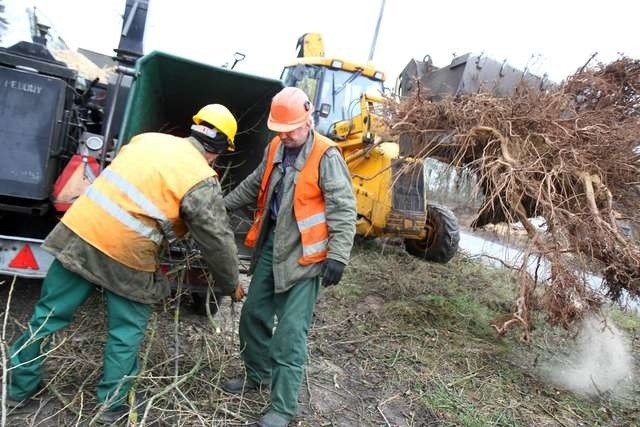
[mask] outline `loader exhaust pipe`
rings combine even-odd
[[[122,30],[118,48],[115,49],[116,55],[116,60],[123,65],[129,66],[133,66],[136,60],[143,55],[143,43],[149,0],[127,0],[126,4]]]
[[[381,8],[379,14],[376,25],[368,60],[369,62],[373,60],[378,35],[384,11],[386,0],[382,0]]]
[[[100,158],[100,172],[105,168],[107,153],[111,144],[111,140],[113,136],[114,123],[114,116],[119,99],[122,85],[125,76],[130,76],[135,78],[135,71],[134,67],[137,60],[143,56],[143,43],[149,0],[127,0],[126,2],[122,29],[119,44],[117,49],[115,49],[116,54],[115,59],[118,64],[116,68],[117,75],[114,89],[114,93],[108,108],[108,114],[103,134],[104,140]],[[114,148],[114,156],[118,151],[121,144],[120,138],[118,143]]]

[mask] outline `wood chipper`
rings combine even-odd
[[[271,98],[284,87],[280,81],[242,73],[232,70],[200,63],[161,52],[153,52],[141,58],[136,63],[133,83],[130,91],[118,140],[114,148],[116,152],[121,145],[128,143],[133,136],[146,132],[161,132],[179,136],[188,136],[192,116],[201,106],[213,103],[223,104],[233,113],[238,122],[238,132],[235,139],[235,152],[220,155],[215,165],[224,193],[233,188],[255,169],[261,161],[264,150],[272,135],[266,125]],[[161,267],[166,272],[172,272],[171,277],[182,277],[173,283],[179,283],[182,289],[190,291],[197,310],[204,314],[207,284],[206,270],[197,260],[198,248],[187,239],[167,249],[161,261]],[[242,243],[253,217],[251,210],[233,213],[232,219],[241,262],[249,260],[251,255]],[[209,306],[211,313],[215,313],[220,296],[216,296]],[[176,268],[184,270],[184,274],[175,274]]]

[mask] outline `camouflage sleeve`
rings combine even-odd
[[[220,186],[216,178],[207,178],[192,188],[184,197],[181,204],[181,215],[187,226],[193,239],[199,246],[202,252],[202,256],[218,287],[223,293],[228,294],[232,293],[239,281],[238,276],[238,256],[233,232],[229,222],[223,200]]]
[[[263,158],[259,166],[236,187],[228,194],[224,198],[224,203],[227,209],[231,211],[256,202],[265,168],[267,149],[268,151],[268,144],[263,157]]]
[[[347,264],[349,259],[355,235],[356,213],[356,203],[353,191],[351,177],[345,162],[337,149],[329,148],[321,160],[320,167],[320,184],[325,199],[326,213],[326,218],[329,230],[329,247],[328,258]]]

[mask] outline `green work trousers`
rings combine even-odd
[[[274,235],[273,228],[268,233],[253,275],[247,297],[242,309],[239,328],[241,352],[249,380],[256,383],[271,383],[271,409],[288,417],[295,417],[298,406],[298,394],[302,381],[307,355],[307,336],[320,286],[319,277],[303,280],[284,293],[275,293],[272,264]],[[277,317],[277,325],[274,332],[274,316]]]
[[[38,391],[42,375],[42,366],[48,346],[48,336],[65,327],[70,323],[76,310],[96,289],[95,285],[76,274],[64,268],[58,260],[54,260],[42,285],[41,296],[37,303],[27,331],[10,347],[10,373],[9,396],[15,400],[23,400]],[[123,404],[134,378],[139,371],[138,354],[151,312],[151,306],[129,300],[104,289],[107,311],[108,335],[104,350],[103,374],[97,389],[97,399],[99,403],[106,403],[109,408],[114,409]]]

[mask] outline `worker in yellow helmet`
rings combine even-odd
[[[165,276],[157,272],[158,255],[164,241],[172,241],[189,231],[202,250],[202,255],[221,293],[240,300],[244,294],[238,280],[237,248],[224,205],[220,185],[211,165],[221,153],[233,148],[237,127],[236,119],[227,108],[218,104],[204,106],[194,117],[190,137],[184,138],[158,133],[146,133],[134,137],[70,208],[43,243],[43,248],[56,256],[43,283],[41,297],[37,303],[28,330],[11,346],[10,374],[8,392],[10,407],[22,406],[39,389],[44,358],[40,356],[46,349],[46,337],[68,325],[76,309],[98,288],[102,288],[106,301],[108,336],[105,346],[102,377],[97,387],[97,401],[102,405],[100,422],[111,423],[124,416],[130,409],[125,401],[133,380],[139,371],[138,354],[153,304],[170,295],[170,286]]]

